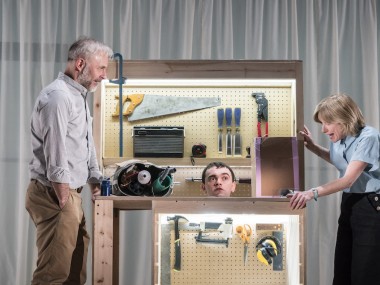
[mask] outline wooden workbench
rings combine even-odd
[[[158,234],[157,215],[163,213],[188,213],[205,214],[209,213],[222,214],[252,214],[275,215],[298,215],[299,217],[300,277],[300,284],[304,284],[305,280],[305,210],[291,210],[289,207],[289,199],[285,198],[216,198],[212,197],[202,198],[185,198],[163,197],[158,198],[144,197],[119,197],[115,196],[105,197],[100,196],[95,200],[93,234],[93,284],[117,285],[119,282],[118,272],[119,266],[119,212],[125,210],[125,211],[136,210],[153,210],[152,233],[153,231],[152,243],[154,247],[152,263],[153,276],[152,284],[156,284],[160,274],[155,269],[155,265],[157,261],[157,242]]]

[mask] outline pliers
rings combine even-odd
[[[257,120],[258,118],[257,129],[258,137],[261,137],[261,121],[262,119],[266,121],[265,133],[265,137],[268,137],[268,101],[265,97],[265,94],[263,93],[252,93],[252,95],[255,99],[257,104],[258,104],[257,113]]]

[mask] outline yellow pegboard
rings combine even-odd
[[[191,149],[194,144],[201,143],[207,145],[207,157],[216,159],[226,158],[225,152],[217,153],[217,139],[218,129],[216,112],[217,108],[238,107],[242,108],[241,126],[240,131],[243,143],[243,156],[247,155],[245,149],[257,134],[257,105],[251,93],[263,92],[268,100],[269,109],[269,136],[295,136],[295,101],[294,80],[278,80],[274,81],[256,80],[154,80],[127,80],[123,87],[123,95],[138,94],[149,94],[180,97],[221,97],[221,106],[177,114],[130,122],[124,115],[123,128],[123,138],[124,144],[123,157],[133,157],[132,130],[134,126],[184,126],[185,132],[184,156],[188,158],[191,154]],[[118,85],[104,82],[102,88],[102,100],[103,158],[118,157],[119,153],[119,118],[111,116],[115,112],[118,101],[119,90]],[[226,126],[223,128],[223,144],[225,149]]]
[[[256,182],[251,167],[251,159],[247,157],[246,147],[252,147],[252,143],[257,134],[257,103],[251,93],[264,93],[268,101],[269,136],[279,137],[294,136],[296,123],[295,80],[255,80],[249,79],[239,80],[235,79],[231,80],[210,79],[206,80],[172,79],[153,80],[145,79],[127,80],[123,87],[123,96],[134,94],[148,94],[180,97],[219,97],[221,101],[221,106],[188,112],[130,122],[126,116],[123,117],[123,158],[127,160],[133,158],[133,148],[132,131],[134,126],[183,126],[185,130],[184,147],[184,158],[161,158],[157,159],[145,158],[138,158],[163,166],[171,165],[179,169],[174,175],[175,183],[172,196],[185,196],[196,197],[205,195],[200,189],[200,182],[186,182],[185,178],[192,177],[200,178],[203,169],[210,161],[223,161],[233,168],[237,177],[244,178],[252,177],[252,184]],[[119,134],[120,126],[119,117],[112,116],[117,110],[119,91],[118,85],[102,81],[102,100],[101,119],[103,159],[115,158],[119,156]],[[223,153],[219,153],[217,147],[218,124],[217,119],[217,108],[240,107],[242,112],[240,131],[242,142],[242,156],[226,156],[226,128],[224,120],[223,137]],[[193,167],[190,160],[192,146],[199,143],[205,144],[207,148],[207,159],[197,158]],[[238,184],[234,197],[251,197],[251,184]],[[115,170],[115,165],[106,165],[103,171],[106,176],[111,176]],[[232,134],[235,134],[235,123],[233,118],[232,123]],[[125,110],[129,103],[123,106]],[[250,151],[253,158],[254,153]],[[265,133],[263,125],[263,134]]]
[[[286,216],[281,217],[275,216],[271,217],[272,222],[259,223],[263,219],[268,221],[269,217],[255,215],[239,216],[234,215],[233,218],[233,234],[228,243],[228,247],[224,244],[198,243],[194,240],[198,232],[185,225],[180,227],[181,255],[181,271],[174,271],[173,268],[175,256],[174,245],[174,226],[169,227],[165,226],[160,229],[166,231],[170,230],[170,236],[161,232],[161,263],[168,263],[162,266],[161,279],[160,285],[175,285],[179,284],[184,285],[191,284],[204,285],[228,285],[233,284],[266,285],[280,285],[289,284],[289,274],[295,273],[287,266],[288,252],[286,246],[289,235],[293,238],[298,232],[292,232],[293,225],[288,221]],[[273,270],[272,266],[265,265],[258,260],[256,254],[256,244],[263,236],[272,235],[274,230],[282,233],[281,245],[282,247],[282,270]],[[244,267],[243,256],[243,242],[236,233],[236,225],[246,223],[251,226],[253,233],[249,246],[247,263]],[[220,232],[205,232],[206,238],[211,239],[222,239]],[[297,256],[298,253],[291,252],[291,256]],[[184,216],[190,219],[194,216],[188,215]],[[202,218],[202,215],[193,215]],[[170,267],[170,272],[168,272],[168,264]],[[203,218],[207,221],[207,215]],[[276,220],[282,222],[276,224]],[[164,239],[171,239],[168,241]]]

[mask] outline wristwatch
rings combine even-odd
[[[311,191],[313,192],[314,200],[317,201],[319,194],[318,196],[318,192],[317,188],[312,188]]]

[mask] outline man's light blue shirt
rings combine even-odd
[[[47,186],[51,186],[50,182],[67,183],[74,189],[82,186],[88,182],[93,183],[99,183],[102,177],[101,173],[98,166],[92,134],[92,120],[86,99],[87,93],[87,89],[61,72],[57,79],[42,90],[35,104],[31,119],[31,124],[33,157],[29,165],[31,179],[32,178],[36,179]]]

